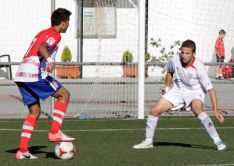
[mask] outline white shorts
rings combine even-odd
[[[186,90],[181,90],[174,86],[173,88],[169,90],[169,91],[165,94],[162,96],[169,101],[173,106],[172,110],[176,110],[181,108],[184,107],[190,107],[191,102],[195,99],[199,99],[203,104],[205,97],[205,93],[201,90],[191,91],[193,90],[184,91]]]

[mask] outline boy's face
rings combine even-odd
[[[181,57],[180,57],[183,64],[187,65],[193,62],[195,54],[194,52],[193,54],[192,48],[186,47],[182,47],[181,50]]]
[[[221,38],[224,38],[225,36],[226,35],[222,33],[220,34]]]
[[[66,32],[68,27],[69,27],[69,21],[70,20],[61,22],[61,33],[65,33]]]

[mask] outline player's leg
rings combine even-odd
[[[33,130],[36,125],[38,119],[40,115],[40,104],[41,103],[38,102],[28,105],[29,112],[30,112],[26,119],[25,120],[22,127],[21,137],[20,141],[19,148],[16,154],[16,159],[34,159],[38,158],[34,156],[28,151],[28,146],[30,141]]]
[[[216,76],[216,79],[223,79],[222,69],[222,65],[218,65],[216,69],[216,74],[217,72]],[[224,58],[220,57],[217,55],[216,54],[217,58],[217,62],[224,62]]]
[[[33,91],[30,87],[30,83],[16,82],[16,84],[18,87],[23,99],[24,105],[27,105],[29,110],[29,114],[25,120],[22,127],[21,137],[20,142],[19,149],[16,154],[16,159],[35,159],[38,158],[32,155],[28,152],[28,145],[30,141],[33,130],[36,125],[38,119],[40,115],[40,107],[39,98],[37,94],[33,92]]]
[[[172,109],[172,105],[166,98],[162,97],[151,109],[147,119],[146,126],[145,140],[141,143],[133,146],[134,149],[139,149],[152,148],[153,146],[153,140],[154,134],[157,124],[158,120],[158,116],[162,113],[168,111],[171,107]]]
[[[226,146],[220,138],[211,119],[210,118],[207,114],[208,113],[203,112],[203,104],[201,100],[197,99],[196,99],[192,101],[191,106],[194,113],[198,118],[201,122],[204,127],[209,135],[213,140],[214,144],[216,145],[218,150],[222,150],[226,149]]]
[[[66,135],[60,131],[62,125],[63,119],[67,110],[67,106],[69,102],[70,94],[68,90],[66,88],[62,87],[57,91],[56,92],[53,96],[54,97],[58,100],[55,102],[53,114],[53,119],[50,131],[48,135],[48,137],[49,141],[53,142],[60,141],[64,141],[70,142],[75,140],[75,138],[72,138]]]
[[[152,142],[153,138],[155,129],[157,124],[158,118],[161,113],[166,112],[170,109],[172,108],[172,104],[166,99],[162,97],[151,109],[149,114],[148,117],[146,125],[146,140],[151,140]]]
[[[218,71],[219,69],[219,76],[220,78],[218,79],[224,79],[223,72],[222,71],[222,67],[224,66],[220,65]]]
[[[35,84],[33,84],[33,89],[41,99],[45,99],[51,96],[55,97],[57,100],[55,103],[53,114],[53,119],[50,131],[48,135],[48,137],[49,141],[53,142],[60,141],[73,141],[76,139],[67,136],[60,131],[61,126],[63,121],[64,116],[67,110],[67,106],[69,101],[70,95],[69,91],[64,88],[61,83],[56,80],[50,76],[48,76],[44,79],[39,81]]]

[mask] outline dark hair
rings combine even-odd
[[[219,34],[226,34],[226,31],[222,29],[219,31]]]
[[[52,14],[51,15],[51,26],[55,26],[59,25],[62,21],[69,21],[69,17],[72,13],[68,10],[63,8],[59,8],[55,10],[54,10]]]
[[[193,53],[197,52],[196,51],[196,45],[194,41],[187,39],[189,40],[186,40],[182,43],[181,48],[184,47],[191,48]]]

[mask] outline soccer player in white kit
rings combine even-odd
[[[181,50],[180,54],[173,56],[168,62],[165,66],[167,72],[166,77],[166,84],[165,93],[159,100],[151,109],[147,119],[146,128],[146,136],[145,140],[141,143],[133,146],[134,149],[140,149],[153,148],[153,140],[154,132],[156,128],[158,120],[158,116],[162,113],[174,108],[191,107],[191,109],[195,115],[201,122],[209,135],[212,139],[218,150],[222,150],[226,149],[226,146],[219,136],[210,117],[203,110],[203,104],[206,92],[208,92],[212,103],[215,116],[221,124],[224,122],[224,118],[218,109],[216,93],[207,74],[205,67],[202,61],[201,61],[195,57],[196,47],[195,43],[191,40],[187,40],[182,43]],[[175,75],[172,88],[169,87],[173,79],[173,75]]]

